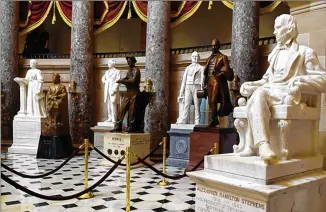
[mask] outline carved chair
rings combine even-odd
[[[321,108],[321,93],[302,93],[301,101],[299,105],[291,106],[293,105],[275,105],[270,108],[271,112],[270,129],[270,142],[272,150],[281,158],[287,160],[295,157],[310,156],[318,153],[318,148],[319,123]],[[235,119],[234,124],[239,134],[240,141],[238,145],[233,145],[234,153],[240,153],[247,149],[245,148],[253,147],[253,137],[249,129],[246,110],[246,100],[242,97],[239,101],[239,107],[235,107],[233,115]]]

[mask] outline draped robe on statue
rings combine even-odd
[[[104,83],[104,101],[107,105],[108,111],[108,121],[112,121],[114,123],[116,122],[117,116],[117,103],[119,100],[118,92],[119,84],[115,82],[120,79],[120,71],[117,69],[113,68],[113,69],[108,70],[102,78],[102,82]]]
[[[28,82],[27,103],[27,115],[30,116],[45,116],[44,99],[43,101],[44,97],[41,89],[43,82],[43,76],[41,75],[41,71],[38,69],[29,69],[27,73],[25,78]]]

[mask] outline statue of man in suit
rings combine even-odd
[[[326,92],[326,74],[325,69],[321,66],[314,50],[308,47],[298,44],[296,40],[298,33],[296,23],[292,15],[284,14],[276,18],[274,28],[274,33],[276,37],[277,44],[268,57],[269,67],[261,80],[243,83],[240,89],[241,96],[250,97],[246,106],[249,128],[253,141],[253,146],[247,146],[246,151],[242,153],[242,156],[250,156],[255,155],[256,150],[258,150],[259,155],[264,161],[269,162],[277,157],[270,147],[270,132],[271,106],[276,105],[289,105],[297,108],[300,104],[302,92],[317,92],[322,93]]]
[[[188,124],[189,110],[192,103],[193,102],[194,102],[195,110],[195,124],[198,125],[200,121],[200,109],[201,99],[197,97],[197,90],[201,90],[202,83],[203,77],[204,67],[199,64],[199,56],[198,52],[194,51],[191,56],[192,65],[191,63],[186,69],[184,73],[179,96],[178,98],[178,102],[182,101],[183,103],[183,109],[177,121],[177,124]]]
[[[233,111],[233,107],[231,103],[228,85],[227,81],[232,81],[234,78],[234,74],[232,70],[229,65],[228,56],[224,55],[219,51],[220,47],[220,43],[218,39],[213,39],[212,44],[212,55],[208,58],[206,68],[205,66],[204,74],[203,87],[206,98],[208,95],[208,100],[211,111],[211,116],[210,120],[209,127],[215,127],[219,125],[219,121],[218,116],[227,116]],[[218,110],[218,103],[220,103],[220,106]]]

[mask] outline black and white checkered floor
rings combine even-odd
[[[39,212],[90,212],[94,211],[119,212],[125,211],[125,170],[118,168],[98,187],[93,191],[95,198],[84,200],[75,199],[64,201],[48,201],[34,197],[16,189],[2,180],[1,183],[1,212],[18,212],[22,211]],[[171,184],[166,187],[160,187],[156,184],[162,178],[147,168],[138,168],[131,171],[131,211],[137,211],[148,212],[153,211],[157,212],[162,211],[194,211],[195,197],[195,183],[191,181],[188,177],[175,181],[169,180]],[[82,156],[77,156],[60,170],[54,174],[42,179],[28,179],[19,177],[2,169],[3,173],[20,184],[36,192],[46,195],[56,195],[60,194],[64,196],[70,195],[78,192],[84,189],[83,179],[84,169],[84,160]],[[31,174],[42,173],[53,169],[60,164],[63,160],[35,159],[35,156],[10,154],[2,162],[11,167],[24,173]],[[99,158],[90,157],[89,168],[89,186],[98,181],[110,168],[98,164],[104,160]],[[172,167],[167,167],[167,173],[171,175],[183,173],[183,169]],[[161,169],[161,165],[154,166]]]

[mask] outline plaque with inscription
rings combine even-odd
[[[150,151],[150,134],[148,133],[116,133],[108,132],[104,134],[104,143],[103,152],[109,157],[114,160],[117,160],[121,158],[125,153],[126,147],[130,146],[130,151],[131,151],[136,154],[140,157],[142,158],[147,155]],[[135,157],[131,157],[131,163],[135,162],[136,158]]]
[[[209,188],[203,185],[197,184],[196,191],[196,205],[195,211],[198,212],[266,212],[266,204],[258,200],[252,199],[220,190],[213,188]]]

